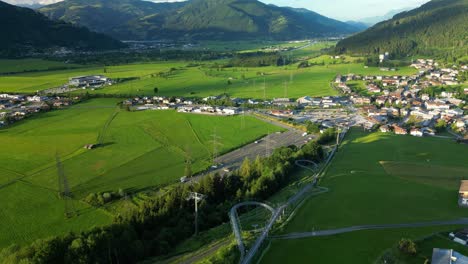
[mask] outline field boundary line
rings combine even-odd
[[[203,144],[199,136],[194,129],[192,123],[191,124],[190,120],[186,119],[186,120],[189,125],[189,128],[190,126],[192,132],[196,138],[199,144],[202,145],[205,150],[209,153],[210,153],[209,149],[204,145],[206,144]]]
[[[105,137],[107,134],[107,132],[112,122],[117,116],[120,112],[120,108],[117,106],[113,113],[110,116],[106,121],[103,128],[101,130],[98,135],[97,142],[97,144],[102,145]]]

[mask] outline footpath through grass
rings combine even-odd
[[[330,193],[308,200],[288,226],[285,232],[297,232],[344,227],[354,225],[379,224],[386,224],[455,219],[468,216],[468,212],[458,207],[457,200],[459,181],[468,178],[468,148],[448,139],[430,138],[419,138],[408,136],[400,136],[378,133],[368,134],[357,129],[352,129],[336,156],[331,167],[321,182],[321,186],[330,188]]]
[[[468,148],[464,145],[460,145],[451,140],[435,138],[417,138],[409,136],[400,136],[378,133],[369,134],[357,129],[352,129],[346,138],[320,185],[330,188],[330,192],[309,199],[300,209],[282,233],[301,232],[370,224],[389,224],[458,219],[468,216],[466,209],[459,208],[457,204],[459,181],[468,178]],[[327,237],[323,237],[289,240],[273,240],[261,263],[302,263],[313,260],[319,263],[373,263],[385,249],[392,247],[401,237],[418,238],[434,233],[452,230],[456,227],[429,227],[355,232]]]
[[[259,263],[321,263],[334,264],[349,263],[370,264],[375,262],[387,249],[392,247],[402,238],[409,238],[414,240],[435,233],[443,231],[448,231],[459,228],[459,226],[446,226],[444,227],[411,228],[371,231],[362,231],[326,237],[309,238],[290,240],[273,240]]]

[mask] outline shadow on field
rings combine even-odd
[[[107,143],[103,143],[98,146],[98,148],[101,148],[109,146],[116,144],[116,142],[105,142]]]

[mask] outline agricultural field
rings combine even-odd
[[[308,42],[303,40],[301,43],[291,43],[288,41],[270,41],[258,40],[256,41],[201,41],[190,49],[200,50],[225,51],[236,51],[245,52],[260,51],[266,47],[275,47],[282,48],[295,47],[304,45]]]
[[[139,77],[143,78],[146,76],[170,69],[172,67],[179,67],[185,65],[184,63],[172,62],[174,63],[161,63],[133,64],[103,67],[89,66],[75,69],[51,71],[45,71],[28,73],[24,73],[12,75],[0,76],[0,92],[30,93],[60,86],[66,84],[71,76],[72,77],[86,75],[92,75],[103,74],[111,78],[124,78]]]
[[[19,181],[5,186],[1,184],[0,189],[0,203],[2,207],[0,211],[0,217],[1,221],[0,230],[0,249],[14,244],[21,245],[27,244],[39,238],[45,238],[55,235],[84,231],[96,226],[102,226],[112,223],[112,215],[101,209],[97,209],[78,201],[72,201],[71,206],[78,213],[72,218],[65,220],[64,201],[58,198],[58,191],[49,188],[32,184],[27,182]]]
[[[18,73],[32,71],[45,71],[61,69],[71,69],[81,67],[84,67],[80,65],[64,63],[65,62],[43,60],[41,59],[15,59],[17,60],[9,59],[0,59],[0,74]]]
[[[339,228],[359,225],[413,223],[418,222],[459,219],[468,216],[466,209],[459,208],[457,201],[460,180],[468,178],[468,148],[448,139],[432,138],[419,138],[378,133],[369,134],[357,129],[351,129],[330,167],[319,185],[330,188],[330,192],[314,197],[305,202],[281,233],[303,232]],[[370,263],[385,249],[396,243],[402,237],[411,236],[415,238],[444,230],[440,227],[431,229],[424,228],[372,231],[362,231],[329,237],[292,240],[272,240],[272,246],[265,255],[264,263],[271,263],[266,260],[284,261],[287,257],[280,252],[288,252],[288,256],[307,254],[312,258],[324,260],[334,254],[325,249],[339,249],[344,258],[352,259],[351,263]],[[351,245],[362,245],[362,252],[353,256],[350,249],[357,250]],[[318,247],[325,250],[315,251],[302,249]],[[327,263],[343,263],[338,260],[330,262]]]
[[[89,193],[124,190],[129,193],[160,187],[177,182],[184,175],[185,159],[191,158],[193,171],[197,172],[206,169],[211,163],[214,143],[213,139],[216,134],[216,149],[221,154],[251,142],[270,132],[282,131],[282,129],[248,116],[241,122],[242,116],[229,117],[183,114],[172,111],[160,111],[128,112],[117,107],[118,99],[94,99],[67,109],[45,113],[19,123],[7,129],[0,130],[0,144],[2,148],[0,155],[0,170],[4,172],[0,178],[0,192],[8,207],[0,212],[14,219],[17,213],[29,221],[45,212],[36,212],[32,210],[26,214],[16,211],[21,209],[23,204],[29,202],[28,207],[40,210],[48,210],[52,217],[41,219],[45,226],[55,223],[60,230],[67,230],[67,226],[61,226],[53,217],[63,218],[63,207],[57,197],[58,183],[55,156],[60,156],[71,191],[76,199],[82,199]],[[23,192],[19,189],[27,187],[30,194],[22,199],[10,199],[6,198]],[[0,232],[0,241],[17,242],[8,232]],[[28,233],[28,228],[19,226],[16,230],[18,238]],[[101,143],[101,147],[91,150],[82,148],[87,144]],[[76,202],[84,210],[94,214],[93,209]],[[83,220],[76,223],[83,223],[82,228],[87,228],[91,226],[89,221]],[[51,229],[50,235],[55,234],[55,229]],[[33,198],[36,191],[39,199]],[[110,221],[107,217],[102,222]]]
[[[286,52],[285,54],[289,55],[295,58],[314,57],[315,57],[321,54],[323,49],[328,49],[333,48],[336,44],[336,42],[330,41],[325,41],[323,42],[319,42],[309,46],[291,51]]]
[[[415,70],[408,68],[403,68],[395,72],[383,72],[376,68],[365,68],[359,63],[318,65],[303,69],[298,69],[296,64],[284,67],[230,68],[218,69],[209,64],[197,67],[188,67],[186,62],[162,62],[160,63],[124,65],[50,72],[27,73],[0,77],[0,91],[7,92],[32,92],[62,85],[66,83],[70,77],[82,75],[103,74],[111,78],[126,78],[137,77],[138,79],[106,87],[90,92],[99,94],[154,95],[153,91],[156,86],[159,90],[159,95],[168,96],[203,97],[226,93],[233,97],[264,99],[283,97],[298,98],[306,95],[313,96],[337,95],[336,91],[330,87],[330,83],[337,74],[357,73],[362,74],[412,74]],[[173,68],[171,73],[164,77],[159,77],[158,72],[169,72]]]
[[[118,95],[154,95],[154,87],[159,88],[159,95],[168,96],[201,97],[214,96],[226,93],[233,97],[263,99],[269,99],[282,97],[297,98],[304,96],[321,96],[336,95],[337,91],[331,87],[330,83],[337,74],[346,74],[351,73],[367,75],[411,75],[417,70],[407,67],[403,67],[394,72],[384,72],[375,67],[365,68],[363,64],[358,62],[358,58],[347,57],[343,60],[335,60],[326,55],[309,60],[313,63],[318,64],[304,69],[298,69],[298,63],[282,67],[271,66],[267,67],[244,67],[222,68],[218,67],[228,61],[224,60],[202,62],[186,61],[175,61],[131,64],[105,67],[91,66],[73,69],[24,73],[0,76],[0,92],[34,93],[43,90],[60,86],[67,83],[69,78],[82,75],[89,75],[102,74],[114,79],[135,78],[133,80],[120,83],[90,92],[92,93]],[[319,55],[322,49],[334,44],[326,42],[315,44],[309,47],[291,52],[285,56],[303,57],[307,54],[311,57]]]

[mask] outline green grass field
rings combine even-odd
[[[416,241],[417,249],[418,253],[414,256],[409,256],[405,254],[400,253],[396,248],[391,248],[392,255],[399,261],[405,263],[412,264],[416,264],[425,263],[426,260],[431,260],[433,251],[434,248],[447,249],[452,249],[463,255],[468,256],[468,249],[467,247],[457,243],[450,240],[449,239],[447,234],[443,233],[444,234],[438,234]]]
[[[70,64],[62,62],[55,61],[51,61],[39,59],[15,59],[17,60],[9,59],[0,59],[0,74],[9,73],[18,73],[30,71],[44,71],[60,69],[68,69],[77,68],[82,66],[74,64]]]
[[[318,96],[337,95],[336,91],[330,87],[330,83],[337,74],[345,74],[352,73],[366,75],[407,75],[415,73],[415,69],[404,67],[395,72],[383,72],[378,68],[365,68],[363,64],[356,62],[357,58],[346,57],[345,61],[337,60],[331,60],[327,55],[311,59],[311,62],[319,63],[323,61],[325,65],[318,65],[303,69],[299,69],[297,64],[281,67],[276,66],[243,68],[239,67],[219,69],[214,65],[226,63],[225,60],[218,61],[194,62],[200,66],[190,67],[191,61],[175,61],[133,64],[101,67],[91,66],[76,69],[23,73],[5,76],[0,76],[0,92],[15,92],[30,93],[55,87],[65,84],[70,77],[84,75],[103,74],[111,78],[126,78],[135,77],[139,79],[109,86],[90,92],[94,93],[136,95],[153,95],[154,88],[158,86],[160,95],[169,96],[202,97],[217,95],[226,93],[233,97],[267,99],[282,97],[298,98],[304,96]],[[290,52],[290,56],[300,57],[307,56],[316,56],[320,54],[320,50],[334,44],[321,42],[306,48]],[[159,72],[168,72],[171,68],[175,69],[168,77],[158,77]],[[46,67],[38,64],[44,63],[44,61],[33,62],[29,67]]]
[[[330,192],[321,196],[315,197],[302,206],[296,216],[288,226],[286,232],[293,232],[367,224],[387,224],[419,221],[448,220],[468,216],[468,211],[458,208],[457,200],[459,181],[468,178],[468,148],[464,145],[460,145],[451,140],[435,138],[419,138],[378,133],[369,134],[353,129],[346,139],[329,170],[321,182],[322,186],[330,188]],[[315,212],[329,212],[319,214]]]
[[[245,117],[245,122],[243,127],[240,116],[228,117],[185,114],[169,111],[127,112],[116,108],[117,99],[94,99],[67,109],[45,113],[19,123],[12,127],[0,131],[0,170],[3,172],[0,177],[0,184],[10,182],[14,179],[22,179],[12,185],[0,186],[1,203],[8,205],[2,208],[0,213],[12,221],[18,217],[18,225],[11,229],[0,229],[0,247],[9,243],[22,242],[46,235],[53,235],[60,231],[88,228],[94,224],[91,218],[96,217],[96,224],[108,222],[110,218],[97,215],[86,219],[87,215],[94,215],[95,210],[76,202],[79,209],[90,212],[81,216],[84,220],[58,221],[63,219],[63,204],[57,197],[57,176],[55,160],[56,152],[60,155],[71,190],[76,199],[80,199],[92,192],[117,191],[121,188],[129,192],[135,192],[166,185],[177,182],[184,173],[186,156],[190,155],[193,162],[193,171],[198,172],[210,166],[213,149],[212,135],[216,133],[218,143],[217,148],[220,154],[256,140],[269,132],[281,131],[282,129],[250,117]],[[103,146],[93,150],[84,150],[84,145],[98,142],[98,138],[102,138]],[[34,222],[36,217],[41,217],[41,226],[31,227],[20,223]],[[47,232],[48,225],[57,225]]]
[[[444,227],[410,228],[373,231],[362,231],[326,237],[322,237],[291,240],[273,240],[262,258],[260,263],[319,263],[336,264],[347,263],[372,264],[388,249],[392,247],[402,238],[418,239],[427,236],[436,232],[453,230],[457,228],[456,226],[446,226]],[[425,261],[415,262],[421,264]],[[406,262],[397,262],[401,264]],[[439,244],[432,244],[435,246]]]
[[[208,67],[181,67],[172,75],[167,78],[153,77],[147,76],[137,80],[94,91],[96,93],[119,94],[141,94],[152,95],[154,87],[159,87],[159,95],[171,96],[200,97],[213,96],[226,93],[233,97],[247,98],[268,99],[283,97],[298,98],[306,95],[313,96],[319,96],[336,95],[336,91],[330,87],[330,83],[337,74],[357,73],[362,74],[384,74],[378,68],[365,68],[361,64],[351,63],[347,64],[341,64],[314,66],[304,69],[298,69],[296,64],[284,67],[238,68],[227,68],[219,71]],[[398,71],[386,74],[412,74],[415,70],[408,68],[403,68]]]
[[[0,187],[0,203],[2,207],[0,210],[0,217],[1,221],[0,230],[0,248],[6,247],[12,244],[26,244],[40,238],[46,238],[53,235],[64,234],[71,231],[78,232],[87,230],[93,227],[108,224],[112,222],[112,216],[100,209],[93,208],[86,204],[73,200],[72,205],[79,215],[70,219],[65,219],[64,212],[64,201],[58,198],[58,193],[46,187],[34,185],[29,183],[20,181],[7,186]]]
[[[330,229],[358,225],[408,223],[426,221],[451,220],[468,216],[468,211],[458,207],[458,191],[460,180],[468,178],[468,148],[464,145],[460,145],[451,140],[435,138],[419,138],[378,133],[369,134],[353,128],[348,135],[330,167],[319,185],[330,188],[330,192],[311,198],[305,202],[288,225],[280,232],[285,233]],[[291,256],[302,256],[291,263],[299,263],[308,257],[316,259],[318,263],[324,263],[326,259],[331,258],[327,263],[340,263],[348,257],[350,263],[372,263],[382,251],[397,242],[399,238],[409,236],[416,237],[442,230],[441,228],[420,228],[377,231],[364,231],[323,238],[315,238],[295,240],[274,240],[271,247],[265,255],[264,263],[280,263],[290,259]],[[332,254],[338,250],[341,254]],[[306,250],[316,248],[321,250]]]

